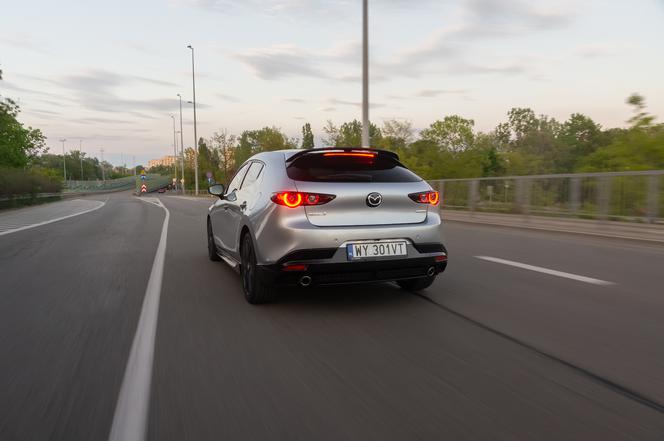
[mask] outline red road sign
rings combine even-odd
[[[147,188],[146,184],[142,184],[141,187],[141,193],[145,193],[147,192]]]

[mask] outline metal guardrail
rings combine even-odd
[[[664,170],[648,171],[564,174],[431,180],[432,187],[440,192],[443,208],[488,212],[510,213],[526,215],[547,215],[552,216],[659,223],[664,222]]]
[[[86,192],[103,191],[125,189],[132,189],[135,185],[136,177],[134,176],[102,181],[103,180],[76,181],[66,181],[64,189],[64,192]]]

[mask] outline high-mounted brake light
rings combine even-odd
[[[291,208],[295,208],[301,206],[307,206],[322,205],[331,201],[336,197],[335,195],[311,193],[295,192],[277,192],[272,195],[271,200],[276,203]]]
[[[354,157],[371,158],[375,158],[377,155],[374,153],[365,153],[343,152],[330,152],[328,153],[324,153],[323,156],[326,157]]]
[[[409,197],[414,201],[418,203],[434,205],[438,204],[440,200],[439,193],[436,191],[431,191],[429,192],[424,192],[409,194]]]

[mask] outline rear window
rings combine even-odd
[[[297,159],[287,167],[287,173],[290,178],[297,181],[320,182],[381,182],[385,183],[396,182],[417,182],[422,180],[421,178],[406,168],[393,158],[385,155],[377,155],[371,158],[351,156],[325,156],[321,154],[307,154]]]

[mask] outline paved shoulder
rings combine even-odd
[[[94,200],[75,199],[32,207],[23,208],[0,213],[0,235],[8,234],[23,230],[40,226],[90,212],[100,208],[106,204],[102,201]]]

